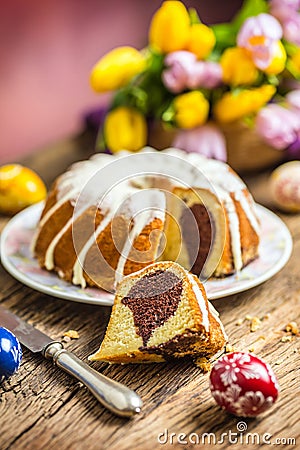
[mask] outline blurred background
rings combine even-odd
[[[141,48],[146,44],[150,18],[163,1],[153,0],[15,0],[11,2],[1,2],[0,28],[0,134],[1,138],[0,163],[19,161],[24,156],[42,149],[46,145],[82,131],[85,112],[108,101],[104,95],[98,96],[89,87],[89,73],[91,68],[104,53],[119,45],[131,45]],[[185,0],[185,4],[196,8],[204,23],[215,23],[229,20],[241,5],[242,0],[209,0]]]

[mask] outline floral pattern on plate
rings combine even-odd
[[[113,295],[97,288],[89,288],[83,289],[66,282],[58,277],[55,273],[49,272],[40,268],[37,261],[32,256],[30,246],[44,203],[39,203],[24,210],[11,219],[3,231],[1,237],[1,259],[2,263],[9,273],[24,284],[44,293],[57,297],[79,302],[103,305],[113,305]],[[221,279],[213,279],[206,281],[205,286],[209,299],[214,299],[226,296],[249,289],[269,279],[283,267],[289,258],[292,248],[292,239],[286,226],[274,213],[257,204],[257,212],[262,225],[260,252],[260,257],[243,269],[240,273]]]

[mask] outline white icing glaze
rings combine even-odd
[[[76,191],[72,190],[68,192],[64,195],[64,196],[57,200],[54,205],[50,208],[40,221],[31,243],[31,248],[32,252],[33,252],[40,232],[42,228],[49,219],[64,203],[72,198],[73,194]]]
[[[72,226],[73,218],[71,217],[64,226],[54,238],[51,242],[47,249],[45,256],[45,260],[44,264],[47,270],[51,270],[54,269],[54,251],[57,244],[66,231],[67,231],[70,226]]]
[[[72,283],[76,285],[81,285],[82,289],[86,287],[86,281],[83,275],[83,265],[87,254],[89,250],[100,234],[109,224],[112,218],[112,214],[107,214],[103,219],[97,229],[90,237],[83,247],[79,254],[75,263],[72,270],[73,272],[73,276]]]
[[[226,211],[227,211],[230,232],[231,244],[231,248],[233,256],[234,266],[236,271],[240,271],[243,267],[242,254],[241,245],[240,232],[238,215],[235,207],[234,203],[229,194],[228,193],[225,199],[224,199]]]
[[[115,277],[115,287],[120,282],[123,277],[124,269],[125,265],[134,242],[146,225],[156,218],[160,219],[164,223],[165,215],[165,211],[166,203],[164,194],[161,192],[152,190],[142,191],[149,194],[142,197],[143,205],[135,202],[136,213],[133,218],[135,222],[133,227],[127,238],[117,265]],[[147,201],[149,201],[149,205],[147,205]]]
[[[90,237],[80,252],[78,258],[73,267],[73,278],[72,282],[75,284],[80,284],[83,288],[87,285],[83,275],[83,268],[86,255],[99,235],[109,224],[114,217],[121,214],[131,219],[133,218],[136,222],[127,239],[122,250],[116,271],[116,278],[120,271],[120,280],[122,277],[125,263],[134,240],[141,232],[145,226],[151,222],[155,218],[160,218],[164,223],[165,210],[166,204],[164,195],[161,191],[143,190],[141,195],[139,195],[141,191],[121,184],[108,193],[108,198],[104,199],[100,206],[101,211],[106,210],[106,214],[95,232]],[[117,210],[121,205],[121,210]],[[122,260],[127,255],[125,261]]]
[[[192,286],[192,288],[197,299],[202,315],[202,323],[204,327],[207,332],[209,331],[209,318],[206,303],[203,296],[202,292],[198,285],[198,284],[195,280],[193,275],[187,272],[187,275],[190,282]]]
[[[248,199],[243,191],[239,191],[235,196],[236,200],[240,202],[241,206],[245,213],[253,229],[256,233],[258,236],[259,234],[259,224],[256,216],[253,209],[254,209],[254,205],[249,203]]]
[[[219,313],[218,312],[210,302],[208,300],[209,311],[210,313],[215,319],[219,324],[223,334],[226,341],[228,341],[228,337],[226,333],[225,329],[219,317]]]

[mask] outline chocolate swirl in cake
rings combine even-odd
[[[189,256],[191,267],[191,273],[200,274],[201,272],[212,244],[212,221],[205,206],[200,204],[195,204],[189,209],[192,213],[196,222],[199,234],[195,235],[195,225],[190,219],[190,215],[188,210],[184,209],[180,221],[184,240]],[[198,252],[195,260],[195,245],[198,241],[200,236],[200,242]]]
[[[164,324],[169,318],[175,314],[180,301],[183,287],[182,282],[173,272],[160,270],[153,273],[148,274],[136,283],[129,291],[127,296],[122,299],[122,303],[131,309],[134,319],[134,323],[137,328],[137,334],[142,337],[144,346],[146,345],[151,336],[153,330]]]

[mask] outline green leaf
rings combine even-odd
[[[212,26],[211,28],[213,29],[216,39],[216,45],[214,51],[219,52],[223,50],[228,47],[232,47],[235,46],[236,40],[236,33],[231,23],[225,23],[221,24],[217,24]]]
[[[247,115],[249,116],[244,116],[243,121],[243,122],[249,129],[253,129],[255,124],[255,116],[253,115]]]
[[[285,40],[283,40],[283,44],[287,53],[288,56],[292,56],[296,54],[299,50],[299,46],[296,46],[298,45],[292,43]]]
[[[100,152],[103,152],[106,148],[106,144],[103,130],[103,126],[102,128],[101,126],[98,132],[96,140],[95,149]]]
[[[267,80],[269,85],[270,84],[276,86],[280,85],[279,84],[279,78],[275,75],[267,75]]]
[[[291,75],[297,80],[300,80],[300,74],[294,67],[292,63],[288,60],[287,63],[286,68]]]
[[[265,13],[268,12],[268,3],[264,0],[245,0],[242,7],[238,13],[237,13],[232,22],[234,28],[236,32],[238,31],[243,23],[247,18],[252,16],[256,16],[261,13]]]
[[[196,24],[202,23],[201,22],[200,18],[195,8],[189,8],[188,11],[190,17],[191,25]]]

